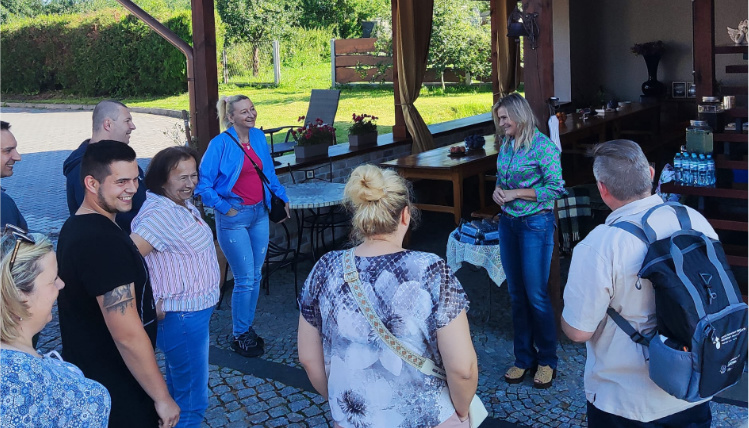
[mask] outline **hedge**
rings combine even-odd
[[[47,15],[18,21],[4,27],[0,39],[0,73],[2,77],[2,92],[14,94],[34,94],[51,90],[63,90],[82,96],[109,96],[113,97],[167,95],[182,93],[187,89],[185,57],[180,51],[153,31],[136,17],[120,9],[108,9],[84,15]],[[156,18],[188,43],[192,44],[190,10],[170,12]],[[221,23],[217,22],[217,43],[222,49],[224,29]]]

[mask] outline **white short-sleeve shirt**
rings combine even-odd
[[[647,251],[646,245],[630,233],[609,225],[626,220],[639,224],[642,217],[650,208],[663,202],[659,196],[654,195],[622,206],[608,216],[604,225],[597,226],[574,250],[564,296],[563,318],[573,328],[594,334],[586,344],[587,356],[584,377],[586,398],[599,410],[633,420],[648,422],[682,411],[698,404],[677,399],[659,388],[649,377],[646,359],[648,350],[630,339],[605,312],[610,305],[640,332],[651,332],[656,326],[654,290],[649,280],[640,279],[641,289],[636,288],[637,276]],[[656,211],[648,220],[660,239],[670,235],[680,228],[673,210],[666,208]],[[693,209],[687,207],[693,228],[716,240],[716,233],[704,217]]]

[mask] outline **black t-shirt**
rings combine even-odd
[[[105,216],[98,214],[72,215],[62,227],[59,238],[57,252],[59,275],[65,284],[58,297],[58,305],[64,360],[77,365],[87,377],[102,383],[109,391],[112,397],[112,410],[110,422],[124,422],[123,418],[129,414],[154,412],[153,401],[146,395],[125,364],[105,323],[97,298],[120,286],[134,283],[135,303],[145,330],[155,347],[157,327],[154,301],[146,264],[129,236]]]

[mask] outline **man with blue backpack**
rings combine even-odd
[[[592,151],[594,173],[602,199],[612,211],[605,221],[575,247],[565,290],[561,328],[572,341],[586,342],[587,356],[584,378],[589,427],[711,427],[710,401],[713,395],[736,383],[741,376],[747,357],[747,311],[716,234],[706,219],[694,210],[675,203],[665,204],[658,195],[652,195],[653,170],[638,144],[627,140],[616,140],[597,145]]]

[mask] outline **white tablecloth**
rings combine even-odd
[[[342,203],[344,199],[343,191],[345,187],[345,183],[336,183],[318,180],[310,180],[312,181],[294,184],[287,184],[285,187],[289,201],[290,209],[294,210],[301,209],[310,209],[328,207],[338,205]]]
[[[485,268],[493,282],[499,287],[504,281],[506,277],[501,262],[499,245],[474,245],[461,242],[454,238],[454,232],[449,235],[446,254],[447,260],[447,265],[454,271],[460,270],[464,261],[476,266]]]

